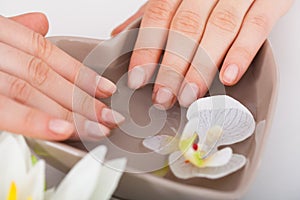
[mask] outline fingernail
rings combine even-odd
[[[96,77],[96,82],[98,90],[100,90],[100,92],[113,94],[114,93],[116,92],[117,88],[115,84],[109,80],[103,77],[99,76]]]
[[[87,120],[86,119],[84,126],[86,133],[91,137],[99,139],[105,136],[109,135],[110,131],[110,129],[109,129],[103,125],[96,122],[91,121]]]
[[[194,83],[186,83],[180,95],[179,101],[182,106],[187,107],[195,101],[196,101],[199,95],[200,91],[199,87]]]
[[[49,129],[50,130],[55,133],[61,135],[68,135],[74,132],[74,128],[73,124],[72,124],[69,122],[63,120],[57,119],[53,119],[55,120],[50,120],[49,125],[48,123]]]
[[[133,68],[130,72],[129,70],[128,77],[128,84],[129,88],[133,89],[137,89],[144,85],[146,77],[145,76],[145,70],[141,67],[137,67]]]
[[[237,65],[233,64],[230,65],[229,64],[225,70],[223,77],[223,81],[227,83],[234,83],[237,78],[239,71],[239,69]]]
[[[111,124],[115,124],[117,125],[125,121],[125,119],[121,114],[117,112],[107,108],[103,108],[102,111],[102,117],[103,121],[105,121],[107,123]]]
[[[156,96],[155,100],[157,104],[160,104],[164,106],[169,107],[171,104],[173,100],[174,96],[174,95],[171,91],[170,89],[163,87],[159,89],[156,95]]]

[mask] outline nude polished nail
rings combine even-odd
[[[200,93],[200,90],[197,84],[193,83],[186,83],[182,90],[181,95],[180,93],[179,101],[182,106],[187,107],[191,105],[194,101],[196,101]]]
[[[128,84],[129,88],[133,89],[137,89],[141,87],[145,84],[146,75],[145,70],[141,67],[138,66],[129,71],[128,76]]]
[[[231,84],[235,82],[237,78],[239,71],[239,69],[237,65],[235,64],[230,64],[232,65],[228,65],[223,75],[223,81],[229,84]]]
[[[100,90],[100,92],[112,94],[116,92],[117,88],[115,84],[109,80],[103,77],[99,76],[96,77],[96,82],[98,90]]]
[[[160,107],[163,106],[165,108],[166,108],[170,107],[174,98],[174,95],[170,89],[163,87],[161,88],[157,91],[155,99],[155,103],[160,105],[162,105],[158,107],[158,108],[163,109]]]
[[[58,119],[52,119],[54,120],[50,120],[48,126],[49,130],[59,135],[69,135],[73,133],[74,132],[74,128],[73,124],[67,121],[62,120]]]
[[[107,123],[112,124],[118,125],[125,121],[124,115],[123,117],[120,113],[119,113],[110,109],[106,108],[103,108],[102,111],[101,116],[103,121]]]
[[[110,131],[110,129],[103,125],[93,121],[86,120],[84,125],[85,131],[88,135],[89,136],[96,139],[100,139],[105,136],[109,135]]]

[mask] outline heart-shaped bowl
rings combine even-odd
[[[221,179],[213,180],[201,178],[194,178],[186,180],[177,179],[168,169],[152,172],[165,165],[166,159],[153,153],[148,152],[142,145],[143,138],[163,132],[165,134],[180,132],[186,122],[185,115],[187,111],[177,105],[172,109],[164,113],[152,108],[151,98],[152,86],[148,85],[143,89],[133,92],[126,88],[126,74],[131,54],[137,36],[137,32],[121,34],[109,40],[102,41],[93,39],[70,37],[53,37],[49,38],[54,44],[84,64],[116,82],[123,91],[118,91],[116,97],[109,100],[103,100],[109,105],[121,112],[130,111],[130,120],[119,128],[113,130],[111,136],[98,142],[69,141],[61,143],[28,139],[29,144],[36,154],[58,169],[66,172],[93,147],[103,144],[108,146],[108,159],[124,156],[128,158],[128,169],[124,174],[114,195],[122,199],[150,199],[186,199],[238,199],[245,193],[254,177],[260,162],[263,150],[271,125],[276,102],[278,86],[278,74],[270,43],[266,41],[256,56],[247,72],[240,82],[235,87],[224,87],[219,91],[220,82],[216,79],[210,90],[210,95],[221,94],[225,93],[243,103],[252,113],[256,122],[256,130],[252,137],[243,142],[231,146],[236,153],[245,155],[248,161],[245,167],[238,171]],[[161,126],[160,131],[155,133],[150,128]],[[134,123],[136,127],[131,131],[129,124]],[[131,92],[130,100],[126,99]],[[161,125],[162,118],[165,123]]]

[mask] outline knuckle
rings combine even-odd
[[[42,61],[41,60],[34,57],[29,61],[28,65],[27,70],[28,68],[28,76],[30,81],[33,85],[40,86],[45,82],[48,76],[49,71],[49,67]]]
[[[150,59],[152,60],[156,60],[159,55],[160,57],[160,50],[156,49],[152,49],[148,48],[150,49],[139,49],[134,51],[134,57],[142,58],[146,58],[145,57]]]
[[[209,21],[209,23],[210,23],[219,29],[226,32],[233,33],[237,30],[238,26],[238,22],[239,20],[237,15],[233,8],[229,9],[229,8],[226,9],[224,8],[212,14],[212,16]]]
[[[249,61],[253,59],[253,54],[248,48],[244,47],[235,47],[235,52],[239,52],[238,53],[240,56],[241,57],[244,59],[242,60]]]
[[[36,112],[34,109],[28,109],[25,114],[24,119],[24,126],[27,127],[31,127],[36,121],[36,117],[35,117],[37,113]]]
[[[30,89],[28,84],[24,81],[23,80],[14,78],[14,80],[12,80],[10,87],[10,94],[11,98],[12,98],[19,102],[23,104],[26,103],[30,96]]]
[[[186,73],[188,66],[188,62],[182,59],[175,59],[177,60],[173,59],[175,60],[171,60],[165,61],[167,62],[163,65],[161,65],[162,71],[166,71],[167,72],[171,70],[178,74],[179,77],[181,77]]]
[[[172,8],[172,7],[171,3],[167,0],[156,0],[149,3],[147,12],[145,13],[146,17],[147,18],[154,21],[164,21],[169,19]]]
[[[195,35],[201,33],[201,30],[202,32],[204,26],[202,22],[201,18],[199,14],[191,11],[180,11],[174,20],[172,25],[174,29],[184,33],[189,33]]]
[[[67,120],[65,121],[73,122],[74,121],[73,118],[73,113],[67,110],[68,111],[64,111],[64,115],[63,119]]]
[[[80,106],[81,111],[94,110],[92,106],[93,105],[94,105],[90,96],[86,95],[85,94],[82,98]]]
[[[270,28],[270,24],[267,16],[265,15],[257,15],[253,16],[249,16],[248,20],[246,21],[251,24],[255,27],[256,31],[257,31],[263,34],[267,34],[269,32]]]
[[[73,64],[70,65],[73,66],[69,71],[68,74],[69,72],[68,76],[69,75],[71,81],[75,83],[77,82],[79,77],[80,77],[81,73],[84,73],[85,72],[87,67],[86,67],[80,62],[76,60],[75,60]]]
[[[32,39],[32,45],[34,48],[34,55],[40,58],[47,59],[51,55],[52,51],[52,44],[44,37],[40,34],[39,33],[33,32]]]

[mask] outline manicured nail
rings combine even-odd
[[[143,86],[145,83],[146,76],[145,71],[142,67],[137,67],[133,68],[130,72],[129,70],[128,77],[128,84],[129,88],[133,89],[137,89]]]
[[[164,106],[165,107],[169,107],[171,104],[173,100],[174,96],[174,95],[170,89],[163,87],[159,89],[156,95],[155,101],[156,103]]]
[[[50,130],[55,133],[59,135],[69,135],[74,132],[74,128],[73,124],[72,124],[69,122],[63,120],[57,119],[53,119],[55,120],[50,120],[49,125],[48,123],[49,129]]]
[[[239,69],[237,65],[233,64],[229,65],[228,65],[223,75],[223,81],[230,84],[235,82],[237,78],[239,71]]]
[[[99,76],[96,77],[96,82],[98,90],[100,90],[100,92],[112,94],[116,92],[117,88],[115,84],[109,80],[103,77]]]
[[[103,108],[102,111],[102,117],[103,121],[105,121],[107,123],[112,124],[116,124],[116,125],[120,124],[125,121],[125,119],[121,114],[117,112],[107,108]]]
[[[185,107],[187,107],[191,105],[194,101],[196,101],[199,95],[200,91],[199,87],[194,83],[186,83],[180,95],[179,100],[181,105]]]
[[[99,139],[105,136],[109,135],[110,131],[110,129],[109,129],[105,126],[96,122],[91,121],[87,120],[86,119],[84,126],[86,132],[90,137],[94,138]]]

